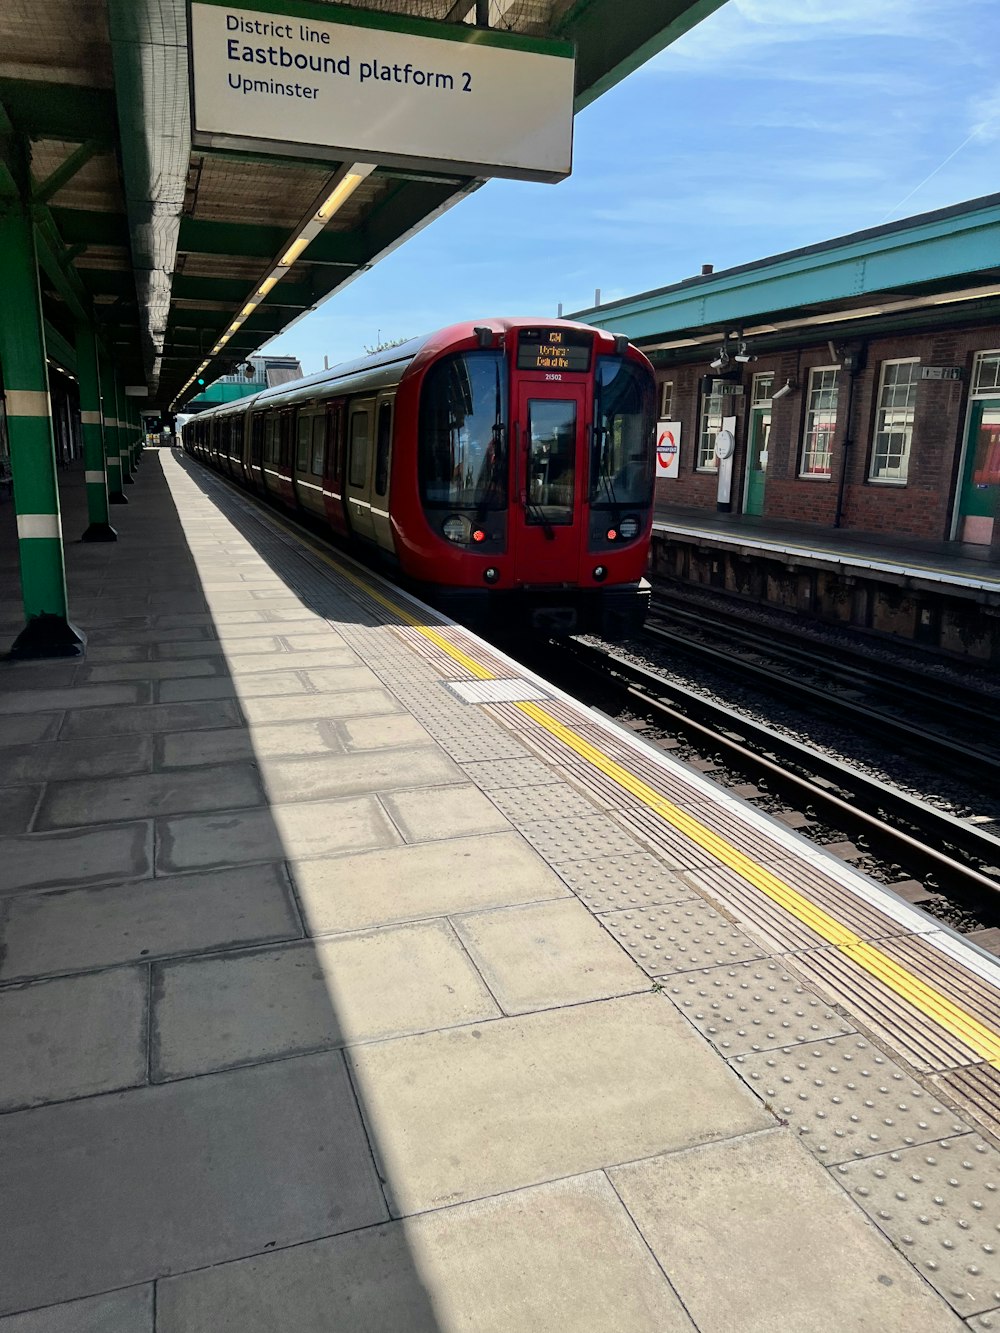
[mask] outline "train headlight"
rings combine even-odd
[[[622,540],[632,540],[638,535],[640,528],[639,520],[637,516],[631,515],[623,517],[619,525],[619,534]]]
[[[489,584],[493,584],[497,582],[499,578],[499,570],[491,566],[486,569],[483,574],[484,580]]]
[[[445,537],[450,541],[457,544],[467,544],[471,534],[471,524],[468,518],[458,515],[454,515],[447,518],[442,525],[442,531]]]
[[[601,582],[607,577],[607,569],[602,565],[597,565],[593,571],[593,576],[596,581]]]

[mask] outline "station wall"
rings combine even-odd
[[[723,374],[739,373],[744,393],[709,402],[702,388],[715,349],[697,348],[700,359],[657,369],[662,404],[682,426],[679,476],[657,481],[658,504],[716,511],[718,476],[714,466],[705,467],[709,413],[737,419],[731,506],[733,512],[759,512],[763,518],[833,527],[840,509],[839,527],[861,533],[889,534],[935,540],[950,540],[962,477],[969,404],[987,365],[990,384],[1000,380],[987,353],[1000,353],[1000,325],[986,325],[854,339],[835,345],[840,360],[835,362],[825,338],[777,352],[763,353],[746,365],[731,364]],[[748,462],[752,453],[755,413],[769,413],[766,470],[756,478],[756,507],[747,487]],[[892,436],[907,449],[905,476],[875,477],[874,453],[893,452]],[[808,468],[806,453],[817,444],[817,412],[821,383],[835,389],[835,409],[819,412],[824,428],[818,467]],[[922,367],[959,370],[962,379],[919,379]],[[761,394],[769,374],[773,391],[791,381],[793,390],[770,404]],[[885,376],[915,381],[889,389]],[[1000,521],[994,524],[993,545],[1000,550]],[[664,401],[662,385],[671,385]]]

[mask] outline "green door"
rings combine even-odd
[[[747,470],[746,494],[744,512],[750,515],[763,515],[768,443],[771,425],[771,410],[769,404],[766,408],[752,409],[750,427],[750,440]]]
[[[988,399],[974,402],[971,415],[965,467],[960,498],[959,541],[987,545],[991,544],[1000,495],[1000,399]]]

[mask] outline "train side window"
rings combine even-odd
[[[384,497],[388,486],[391,433],[392,403],[384,401],[379,408],[377,427],[376,460],[375,469],[375,491],[378,496]]]
[[[304,473],[309,469],[310,459],[311,429],[313,418],[300,414],[298,419],[297,434],[297,445],[295,470],[300,473]]]
[[[349,464],[349,484],[355,488],[363,488],[366,482],[369,440],[369,421],[367,411],[355,411],[350,418]]]
[[[312,474],[316,476],[322,476],[324,471],[326,444],[326,427],[327,419],[325,415],[320,415],[313,418],[312,435],[312,446],[311,469]]]
[[[274,438],[276,421],[273,416],[268,415],[264,421],[264,459],[265,463],[274,463]]]

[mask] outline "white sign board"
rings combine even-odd
[[[681,435],[681,423],[677,421],[658,421],[657,426],[656,451],[656,478],[676,478],[679,474],[679,450]]]
[[[438,25],[356,10],[353,14],[316,7],[314,19],[195,0],[190,6],[194,142],[200,146],[254,147],[282,155],[350,159],[484,175],[557,181],[570,173],[575,62],[569,44],[520,38],[462,25]]]

